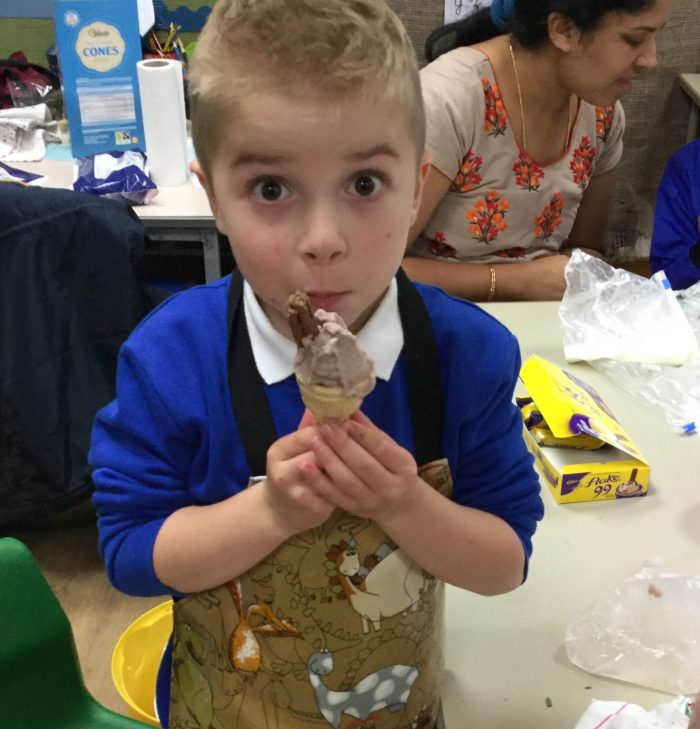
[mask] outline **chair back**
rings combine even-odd
[[[0,524],[23,524],[61,512],[87,499],[93,490],[87,456],[94,413],[114,398],[118,348],[152,306],[143,268],[145,228],[129,207],[115,201],[62,189],[26,187],[5,183],[0,192],[0,405]]]
[[[140,729],[145,725],[114,713],[103,707],[88,693],[83,681],[69,620],[29,550],[22,542],[13,538],[0,538],[0,670],[0,726],[5,729]]]

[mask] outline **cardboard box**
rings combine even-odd
[[[558,445],[544,445],[524,423],[524,438],[528,448],[533,455],[537,467],[558,503],[609,500],[642,496],[647,494],[650,470],[647,462],[596,391],[578,378],[534,354],[521,367],[520,378],[527,394],[534,402],[534,406],[544,419]],[[587,450],[566,446],[567,439],[574,439],[580,432],[593,437],[603,446],[594,450]]]
[[[69,128],[73,157],[145,147],[136,66],[142,56],[136,0],[55,0],[54,9],[56,40],[60,61],[65,107]]]

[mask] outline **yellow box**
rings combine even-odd
[[[605,444],[596,450],[582,450],[577,448],[545,445],[539,443],[525,424],[523,434],[528,448],[535,458],[536,465],[558,503],[608,500],[644,496],[648,489],[650,468],[647,462],[596,391],[578,378],[536,355],[532,355],[522,366],[520,376],[528,397],[532,398],[552,434],[559,439],[571,438],[581,433],[588,433]]]

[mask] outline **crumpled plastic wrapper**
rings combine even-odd
[[[146,156],[138,150],[129,150],[122,152],[110,152],[80,157],[75,160],[75,178],[73,184],[73,191],[97,195],[121,201],[131,205],[145,205],[159,192],[156,185],[150,176]]]
[[[634,574],[613,588],[581,615],[570,622],[566,631],[565,646],[570,662],[586,671],[678,695],[694,695],[700,682],[700,575],[682,574],[649,560]]]
[[[604,701],[594,700],[576,725],[574,729],[599,729],[603,727],[607,729],[687,729],[689,721],[690,701],[684,697],[678,697],[672,701],[658,705],[653,709],[649,711],[638,705],[614,701]]]
[[[17,107],[0,110],[0,158],[9,162],[32,162],[42,160],[46,153],[46,142],[60,142],[57,122],[52,121],[50,110],[44,102],[33,106]]]
[[[660,415],[676,431],[684,433],[696,432],[700,423],[700,284],[680,292],[674,292],[665,285],[665,276],[659,274],[650,279],[613,267],[580,251],[574,251],[565,271],[567,286],[559,311],[565,355],[568,361],[584,360]]]

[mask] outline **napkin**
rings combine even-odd
[[[689,720],[689,699],[682,697],[678,697],[672,701],[658,705],[650,711],[646,711],[642,706],[616,701],[605,701],[593,700],[588,708],[576,725],[574,729],[598,729],[603,727],[607,729],[687,729]]]
[[[51,120],[51,115],[47,105],[43,103],[32,106],[7,108],[0,110],[0,159],[16,162],[30,162],[42,160],[46,152],[46,141],[60,141],[60,136],[57,129],[57,123]]]

